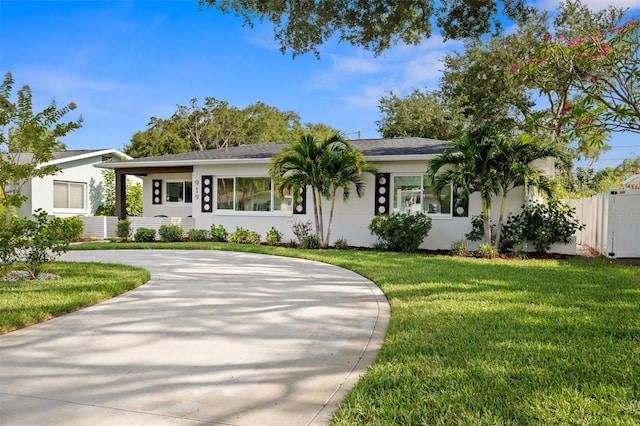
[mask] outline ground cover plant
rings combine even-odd
[[[144,269],[130,266],[92,263],[54,262],[47,265],[48,272],[59,275],[58,279],[42,280],[0,281],[0,335],[5,333],[86,307],[110,298],[134,288],[149,280],[149,273]]]
[[[306,250],[236,244],[190,243],[190,248],[239,250],[307,258],[334,264],[354,271],[374,281],[382,288],[392,307],[390,325],[378,358],[340,406],[332,421],[332,425],[445,424],[640,424],[640,287],[640,266],[625,266],[604,258],[539,259],[525,260],[484,259],[370,251]],[[89,243],[84,248],[117,248],[118,244]],[[186,248],[186,243],[165,247]],[[146,247],[161,248],[157,243]]]

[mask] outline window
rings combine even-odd
[[[447,186],[442,190],[439,197],[432,192],[430,179],[425,175],[415,175],[405,176],[399,175],[393,177],[394,208],[394,212],[422,212],[435,215],[442,214],[447,215],[451,215],[451,187]]]
[[[293,202],[293,198],[290,193],[285,193],[285,197],[279,197],[274,190],[272,182],[270,178],[262,177],[235,177],[231,178],[217,178],[217,201],[216,206],[217,210],[265,212],[280,211],[292,211]]]
[[[68,209],[85,210],[86,196],[86,183],[55,181],[54,181],[53,199],[54,198],[53,204],[54,209]]]
[[[166,201],[172,203],[192,203],[192,181],[185,181],[183,182],[166,182]]]

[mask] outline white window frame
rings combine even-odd
[[[68,181],[58,180],[53,180],[53,192],[52,203],[53,211],[59,213],[87,213],[88,200],[87,199],[87,183],[85,182]],[[71,195],[71,186],[78,186],[82,188],[82,207],[70,207]],[[64,185],[66,186],[66,207],[56,207],[56,194],[55,187],[57,186]]]
[[[165,197],[164,203],[170,205],[189,204],[193,204],[193,182],[190,180],[168,180],[164,182],[164,199]],[[181,184],[182,186],[183,199],[178,201],[171,201],[168,199],[169,195],[169,184]],[[187,192],[186,189],[187,183],[191,183],[191,201],[186,201],[186,196]]]
[[[240,215],[257,216],[289,216],[293,215],[293,195],[285,195],[284,199],[289,202],[280,204],[290,206],[286,209],[274,210],[276,199],[277,197],[274,182],[268,176],[258,175],[234,175],[232,176],[215,176],[213,184],[214,188],[214,199],[213,210],[215,214],[234,216]],[[269,179],[270,185],[270,210],[236,210],[237,202],[237,191],[235,190],[237,183],[237,179],[244,179],[242,178],[251,179],[259,178],[262,179]],[[233,209],[222,209],[218,208],[218,183],[220,179],[233,179]]]
[[[449,199],[449,213],[431,212],[424,209],[425,187],[424,183],[425,175],[424,173],[393,173],[390,178],[391,180],[390,185],[393,198],[391,211],[395,213],[399,212],[408,213],[413,213],[422,212],[433,218],[453,218],[453,190],[451,185],[449,185],[450,196]],[[420,179],[420,191],[414,190],[414,191],[419,199],[419,203],[414,203],[403,209],[398,207],[398,193],[396,190],[396,177],[415,177]]]

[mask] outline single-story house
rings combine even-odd
[[[56,166],[59,170],[56,174],[43,177],[33,178],[22,187],[22,194],[28,198],[17,213],[21,216],[30,217],[38,209],[42,209],[50,215],[61,217],[80,215],[84,216],[93,215],[102,203],[105,187],[102,171],[93,165],[110,161],[115,162],[132,158],[122,152],[114,149],[102,149],[98,150],[69,150],[52,152],[54,159],[37,167],[42,167],[50,165]],[[33,155],[29,153],[14,153],[15,159],[23,164],[31,162]]]
[[[631,189],[635,190],[640,189],[640,174],[634,174],[623,181],[622,184],[624,189]]]
[[[119,219],[125,218],[125,199],[124,182],[127,175],[141,176],[143,180],[143,216],[193,218],[194,228],[207,230],[213,225],[223,225],[229,233],[240,227],[258,232],[263,238],[270,228],[274,227],[284,234],[283,241],[289,241],[295,238],[291,229],[294,221],[313,222],[313,209],[310,188],[302,195],[300,202],[295,202],[291,193],[280,199],[268,174],[271,158],[285,147],[284,143],[261,144],[129,160],[115,163],[103,163],[96,166],[116,170],[116,208]],[[432,218],[432,229],[421,247],[427,249],[450,249],[452,243],[464,239],[464,235],[471,230],[470,217],[480,214],[480,198],[474,193],[468,200],[462,198],[450,187],[440,198],[435,196],[425,175],[428,160],[443,152],[449,143],[445,141],[422,138],[351,139],[350,144],[364,154],[367,160],[377,166],[379,174],[365,176],[365,196],[359,199],[354,192],[346,203],[339,194],[336,204],[331,243],[341,237],[354,246],[372,246],[377,241],[367,228],[374,216],[391,212],[424,212]],[[510,192],[507,211],[518,212],[528,195],[522,187]],[[494,212],[497,220],[499,201],[496,197]],[[329,215],[329,202],[324,205],[324,214]],[[550,164],[541,161],[542,166],[551,171]]]

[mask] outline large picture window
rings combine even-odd
[[[166,182],[166,201],[170,203],[192,203],[192,181],[181,181],[179,182]]]
[[[452,210],[452,192],[450,186],[446,186],[439,195],[433,193],[431,187],[432,181],[425,175],[398,175],[393,177],[394,212],[401,212],[405,213],[416,212],[423,212],[433,215],[450,215]]]
[[[274,191],[271,179],[266,177],[234,177],[230,178],[217,178],[217,193],[216,206],[217,210],[264,212],[283,211],[292,211],[293,197],[286,192],[284,197],[279,197],[277,193]]]
[[[86,183],[76,182],[54,181],[53,186],[53,205],[54,209],[63,209],[86,210]]]

